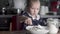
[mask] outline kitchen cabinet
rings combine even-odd
[[[1,16],[0,19],[0,31],[9,31],[10,30],[10,26],[11,18],[13,16],[8,16],[8,15],[6,16],[2,15],[4,16],[0,15]]]

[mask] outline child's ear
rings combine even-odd
[[[40,9],[38,13],[40,16]]]
[[[38,13],[40,16],[41,6],[40,8]]]

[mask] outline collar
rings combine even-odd
[[[33,21],[34,19],[39,20],[40,19],[40,15],[37,15],[35,19],[34,16],[33,18],[31,14],[27,12],[27,14],[31,17],[32,17]]]

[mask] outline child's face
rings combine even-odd
[[[32,3],[30,8],[29,8],[31,16],[32,15],[37,15],[40,9],[40,3]]]

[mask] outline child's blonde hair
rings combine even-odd
[[[25,7],[30,7],[32,3],[36,3],[34,2],[40,3],[40,1],[38,0],[27,0],[27,6]]]

